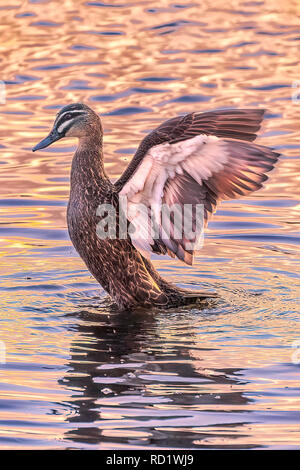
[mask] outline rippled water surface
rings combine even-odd
[[[297,94],[299,83],[300,8],[298,0],[238,1],[120,1],[0,1],[0,79],[6,82],[6,103],[2,97],[0,107],[0,229],[1,275],[0,292],[0,339],[6,347],[6,364],[0,364],[0,448],[198,448],[300,448],[299,365],[299,261],[299,154],[300,98]],[[69,169],[76,142],[67,139],[33,155],[30,148],[47,134],[58,108],[73,101],[84,101],[101,114],[105,131],[105,164],[112,179],[122,173],[143,135],[164,120],[185,112],[232,107],[266,107],[268,111],[258,142],[279,149],[283,157],[263,189],[247,198],[223,203],[208,227],[204,247],[193,268],[166,258],[156,258],[155,263],[163,276],[184,286],[203,286],[220,291],[220,300],[197,309],[181,309],[144,314],[118,314],[76,254],[68,239],[65,216],[69,187]]]

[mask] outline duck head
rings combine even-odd
[[[45,148],[64,137],[77,137],[80,139],[93,136],[93,135],[102,136],[102,128],[100,118],[93,110],[83,103],[74,103],[76,104],[71,104],[64,107],[60,110],[54,122],[53,127],[49,135],[36,145],[32,150],[33,151],[39,150]]]

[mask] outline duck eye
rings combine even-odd
[[[73,116],[69,113],[67,113],[65,116],[66,119],[69,119]]]

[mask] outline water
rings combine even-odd
[[[6,81],[6,103],[0,104],[0,207],[1,295],[0,338],[6,346],[6,364],[0,364],[0,448],[81,448],[119,449],[138,448],[239,448],[299,448],[299,341],[299,274],[299,154],[299,105],[295,80],[300,80],[299,53],[299,2],[295,1],[226,2],[158,2],[93,2],[65,0],[58,5],[53,1],[1,1],[0,79]],[[59,107],[74,101],[85,101],[102,115],[105,132],[105,164],[110,177],[117,178],[125,168],[144,134],[164,120],[184,112],[231,107],[265,107],[269,110],[258,142],[277,148],[283,155],[265,188],[245,199],[223,202],[209,226],[201,255],[192,268],[170,259],[154,257],[156,265],[165,277],[184,286],[215,288],[221,295],[220,300],[197,309],[179,309],[141,315],[119,315],[74,252],[67,236],[65,214],[69,188],[69,169],[76,142],[67,139],[33,155],[30,148],[45,136]]]

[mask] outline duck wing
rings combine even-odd
[[[260,188],[267,178],[266,173],[274,167],[279,155],[268,148],[250,143],[256,137],[255,133],[259,129],[263,114],[262,110],[233,110],[200,114],[195,113],[179,118],[172,119],[164,123],[144,139],[128,167],[115,185],[119,193],[120,206],[125,210],[131,226],[129,232],[133,245],[143,253],[153,252],[175,256],[188,264],[192,264],[194,254],[201,248],[203,237],[203,229],[209,215],[213,213],[218,202],[225,199],[233,199],[250,193]]]
[[[166,142],[174,143],[180,141],[189,139],[200,134],[213,135],[222,138],[228,138],[249,141],[254,141],[256,138],[256,133],[260,128],[265,110],[261,109],[235,109],[233,110],[215,111],[202,113],[196,112],[170,119],[164,122],[143,139],[130,163],[122,175],[115,183],[116,189],[121,189],[126,182],[131,176],[150,148],[156,145]]]

